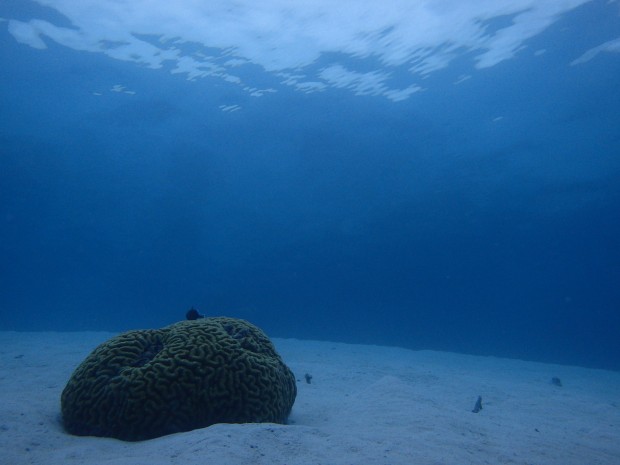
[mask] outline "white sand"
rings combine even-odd
[[[298,377],[298,396],[288,425],[262,424],[229,425],[225,424],[137,443],[90,437],[75,437],[65,433],[59,421],[59,396],[72,371],[96,345],[114,335],[109,333],[28,333],[0,332],[0,465],[43,464],[116,464],[121,465],[156,464],[375,465],[545,464],[572,465],[620,464],[620,373],[606,371],[458,354],[323,342],[274,339],[279,352]],[[476,414],[471,412],[478,395],[483,397],[483,410]],[[553,375],[561,379],[563,387],[551,385]],[[310,385],[304,381],[305,372],[314,375]]]

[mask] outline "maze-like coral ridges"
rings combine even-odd
[[[215,317],[177,323],[162,329],[131,331],[112,338],[95,349],[75,370],[61,395],[61,406],[64,425],[67,431],[73,434],[111,437],[131,441],[142,440],[207,426],[216,423],[270,422],[283,423],[289,415],[296,396],[296,386],[293,374],[276,352],[274,346],[263,331],[246,321],[232,318]]]

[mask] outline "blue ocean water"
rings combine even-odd
[[[485,1],[387,2],[302,2],[285,8],[278,2],[215,1],[199,9],[193,1],[135,3],[122,1],[5,0],[0,5],[0,245],[0,330],[120,330],[161,326],[178,321],[192,305],[207,315],[225,315],[248,319],[272,336],[317,339],[452,351],[620,369],[620,6],[617,1],[557,0],[511,2],[508,7]]]

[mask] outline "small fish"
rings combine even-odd
[[[478,397],[473,410],[472,411],[473,413],[477,413],[481,411],[482,409],[482,398],[483,397],[479,396]]]
[[[189,320],[195,320],[203,318],[206,316],[200,313],[193,306],[191,309],[187,311],[186,315],[186,319]]]

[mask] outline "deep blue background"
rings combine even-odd
[[[43,52],[18,43],[0,27],[0,267],[0,330],[116,330],[161,326],[180,319],[191,305],[210,315],[224,314],[251,320],[273,336],[323,339],[469,352],[620,369],[620,56],[606,53],[581,66],[567,66],[584,51],[619,34],[618,21],[600,1],[571,13],[528,44],[530,51],[486,70],[474,70],[468,56],[423,83],[427,90],[397,104],[378,97],[359,97],[340,89],[305,95],[256,76],[280,91],[257,99],[217,79],[186,81],[183,77],[64,48],[50,41]],[[114,84],[123,84],[136,95],[108,92]],[[239,112],[223,113],[218,105],[241,104]],[[452,83],[468,72],[474,77],[456,86]],[[531,53],[540,47],[548,51],[540,57]]]

